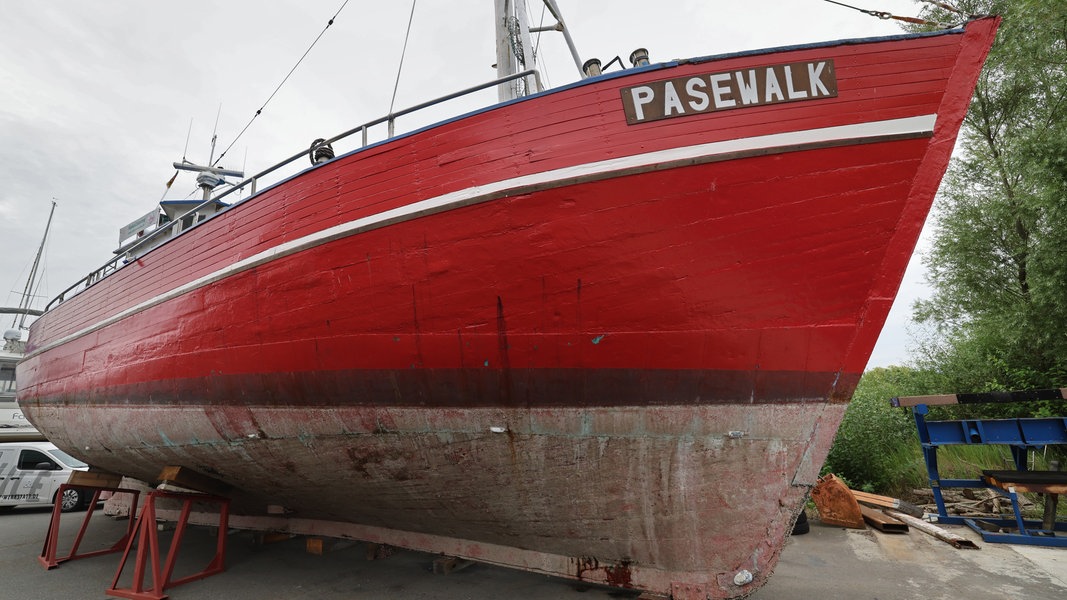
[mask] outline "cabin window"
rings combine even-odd
[[[14,396],[16,391],[15,376],[15,371],[14,366],[4,365],[0,367],[0,396]]]

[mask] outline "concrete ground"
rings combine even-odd
[[[1067,549],[1003,544],[988,544],[966,526],[941,526],[974,542],[980,549],[957,549],[931,536],[913,529],[908,534],[885,534],[872,529],[858,530],[827,526],[813,520],[810,533],[789,539],[776,571],[767,584],[750,598],[762,600],[791,600],[836,598],[880,600],[926,599],[930,600],[1047,600],[1067,598]]]
[[[986,544],[964,527],[949,528],[977,542],[981,550],[958,550],[919,531],[893,535],[872,531],[846,530],[812,521],[811,533],[790,538],[770,582],[750,598],[759,600],[870,599],[1062,600],[1067,597],[1067,550],[1013,545]],[[575,582],[479,564],[441,576],[432,573],[433,555],[399,550],[387,558],[368,561],[364,544],[338,541],[322,555],[308,554],[303,537],[257,546],[248,532],[232,532],[228,537],[226,573],[167,590],[173,600],[350,599],[370,598],[471,600],[508,598],[589,600],[636,597],[635,593],[585,586]],[[47,509],[17,509],[0,515],[0,597],[29,599],[104,598],[119,562],[119,554],[67,562],[49,572],[37,562],[51,513]],[[213,554],[214,536],[207,528],[191,528],[175,576],[191,573],[207,564]],[[81,551],[105,547],[119,538],[127,523],[95,516]],[[71,540],[81,520],[80,513],[63,516],[63,540]],[[119,585],[129,585],[132,561]],[[60,543],[61,550],[69,548],[68,541]]]

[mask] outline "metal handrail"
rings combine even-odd
[[[358,132],[362,132],[361,149],[368,145],[367,132],[369,128],[384,123],[388,124],[388,134],[383,142],[394,138],[394,125],[397,118],[476,92],[518,79],[534,76],[538,92],[544,90],[539,73],[536,69],[530,69],[516,73],[439,97],[386,115],[367,122],[324,141],[320,145],[331,144],[346,138]],[[89,287],[120,268],[119,262],[131,256],[133,251],[159,236],[172,229],[174,225],[158,227],[125,249],[121,253],[64,290],[49,302],[44,312],[65,301],[68,293],[82,286],[74,295]],[[251,200],[256,194],[256,185],[258,180],[297,160],[307,156],[308,150],[304,149],[233,186],[229,189],[202,202],[172,221],[176,225],[180,225],[183,219],[235,192],[251,186],[252,195],[229,206],[235,206]],[[190,227],[182,229],[175,237],[196,227],[200,223],[193,223]],[[209,220],[222,213],[217,213],[204,220]]]

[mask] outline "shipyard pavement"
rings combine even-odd
[[[981,550],[959,550],[917,531],[902,535],[828,527],[813,519],[810,533],[789,539],[774,577],[752,597],[758,600],[864,599],[877,600],[949,599],[986,600],[1061,600],[1067,597],[1067,550],[983,543],[964,528],[951,529],[978,542]],[[443,575],[432,573],[433,555],[399,550],[386,558],[369,561],[363,543],[343,541],[331,545],[322,555],[308,554],[306,540],[298,537],[267,544],[256,544],[249,532],[232,532],[228,537],[227,572],[167,590],[172,600],[199,600],[225,598],[229,600],[430,599],[454,600],[509,599],[597,599],[634,598],[636,594],[583,585],[570,581],[479,564]],[[0,598],[104,598],[119,562],[118,554],[68,562],[46,572],[37,561],[51,513],[44,509],[17,508],[0,516]],[[207,528],[195,527],[188,532],[175,575],[180,576],[204,567],[213,554],[214,536]],[[94,517],[82,551],[105,547],[120,537],[126,522]],[[63,539],[71,540],[80,522],[81,512],[63,516]],[[160,541],[169,543],[169,533],[163,532]]]

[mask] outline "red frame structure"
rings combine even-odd
[[[85,553],[78,555],[78,550],[83,539],[102,492],[109,491],[115,493],[127,493],[133,496],[132,506],[136,507],[139,499],[140,491],[124,488],[68,484],[61,485],[57,493],[57,499],[62,497],[63,493],[68,489],[75,489],[94,492],[81,526],[74,540],[71,550],[66,556],[58,557],[58,539],[62,512],[61,503],[57,501],[54,506],[52,515],[44,546],[38,560],[48,570],[58,567],[61,563],[71,560],[91,557],[118,552],[129,545],[134,529],[134,522],[131,518],[125,535],[109,548]]]
[[[145,505],[137,521],[137,535],[129,539],[112,583],[106,591],[106,595],[137,600],[162,600],[166,598],[165,590],[186,583],[202,579],[221,572],[225,569],[225,546],[230,504],[229,499],[196,493],[185,493],[154,490],[148,493]],[[215,555],[204,569],[191,575],[175,580],[171,580],[193,503],[218,503],[219,507],[218,535]],[[159,497],[182,500],[183,505],[169,550],[161,571],[158,532],[156,526],[156,501]],[[130,588],[119,588],[118,583],[135,542],[137,546],[132,584]],[[145,570],[151,567],[152,583],[149,589],[144,588]]]

